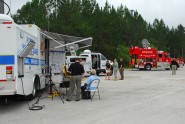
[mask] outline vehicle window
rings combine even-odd
[[[102,54],[101,56],[101,60],[107,60]]]
[[[86,58],[80,58],[85,62],[86,62]]]
[[[170,58],[169,54],[165,54],[165,58]]]
[[[82,56],[88,57],[88,55],[79,55]]]
[[[70,62],[75,62],[75,58],[70,58]]]
[[[75,62],[75,58],[70,58],[70,62]],[[86,62],[86,58],[79,58],[81,59],[85,62]]]
[[[162,58],[162,54],[158,54],[158,58]]]

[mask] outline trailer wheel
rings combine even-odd
[[[28,96],[28,100],[33,100],[35,98],[36,94],[36,89],[35,84],[34,84],[32,93]]]
[[[34,85],[32,93],[29,95],[15,95],[15,97],[14,97],[16,101],[23,101],[27,100],[30,101],[34,99],[36,95],[36,89],[35,85]]]
[[[40,81],[38,76],[36,76],[33,86],[33,88],[32,93],[28,96],[28,100],[33,100],[36,96],[37,90],[39,86]]]
[[[151,66],[152,65],[148,64],[146,66],[145,64],[145,68],[147,71],[151,70]]]

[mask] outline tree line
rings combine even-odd
[[[124,58],[126,65],[129,59],[128,50],[129,47],[137,45],[137,46],[141,46],[142,39],[146,39],[150,42],[151,46],[156,48],[159,50],[167,51],[171,53],[171,57],[184,57],[185,45],[185,27],[180,24],[175,28],[170,28],[166,25],[162,19],[155,19],[153,24],[147,22],[143,19],[142,15],[135,11],[131,10],[125,6],[121,5],[116,8],[107,2],[105,3],[104,7],[100,7],[96,0],[32,0],[31,2],[27,2],[21,9],[17,10],[16,14],[12,15],[13,18],[16,23],[21,24],[30,23],[35,24],[42,29],[54,32],[82,37],[93,37],[93,43],[89,50],[96,52],[100,52],[105,55],[109,59],[120,58]]]

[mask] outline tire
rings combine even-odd
[[[36,97],[37,91],[37,89],[39,89],[40,80],[38,76],[36,76],[33,86],[33,88],[32,93],[28,96],[28,100],[32,100]]]
[[[145,68],[147,71],[151,70],[151,66],[152,65],[148,64],[146,66],[145,64]]]
[[[36,96],[36,89],[35,84],[34,84],[32,93],[28,96],[28,100],[33,100]]]

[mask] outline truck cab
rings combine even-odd
[[[171,62],[170,54],[167,52],[162,51],[158,51],[157,55],[158,53],[158,59],[157,57],[158,64],[157,62],[158,66],[159,67],[165,68],[165,70],[169,70],[170,68],[170,60]]]

